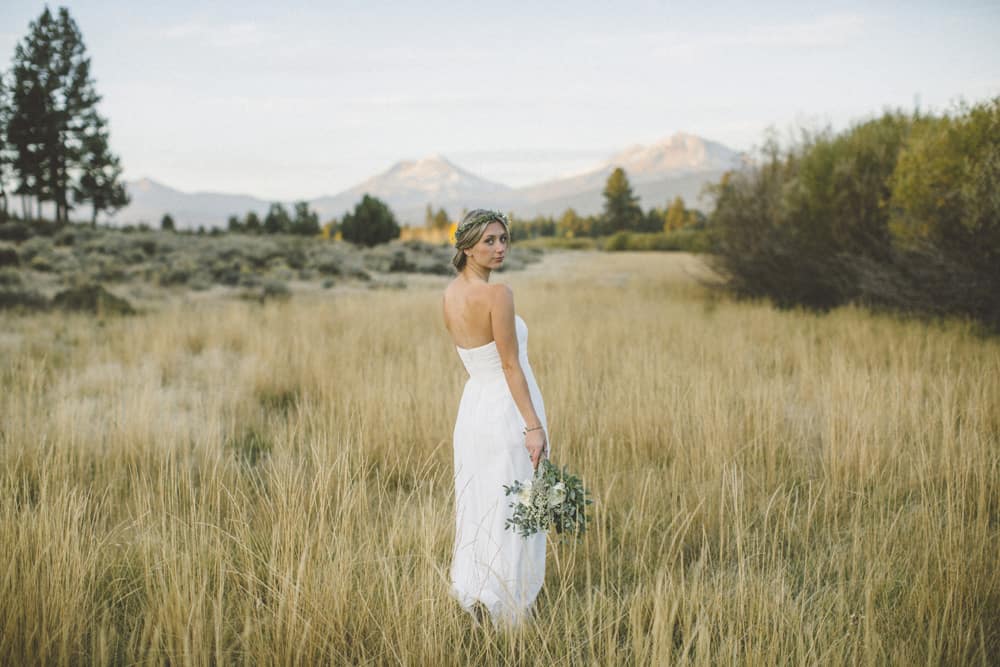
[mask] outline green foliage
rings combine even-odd
[[[716,267],[738,295],[771,298],[778,306],[804,306],[825,310],[851,301],[911,312],[968,315],[1000,328],[1000,242],[1000,194],[1000,115],[997,100],[963,110],[958,117],[931,118],[891,112],[835,135],[828,131],[805,137],[801,144],[783,152],[774,142],[767,142],[755,167],[729,174],[708,190],[716,202],[709,225],[717,243]]]
[[[612,173],[607,180],[603,195],[605,200],[602,220],[606,230],[611,232],[626,231],[638,231],[642,224],[644,217],[639,204],[639,198],[634,195],[624,170],[619,166]]]
[[[176,230],[175,222],[171,215],[168,213],[162,217],[160,224],[160,229],[163,231],[168,231],[172,232]]]
[[[699,216],[699,212],[687,208],[682,197],[678,195],[673,200],[662,215],[662,231],[669,233],[689,227],[697,226],[702,220]]]
[[[1000,97],[965,109],[958,116],[924,120],[915,127],[912,139],[900,156],[898,168],[892,177],[892,229],[899,238],[906,240],[923,240],[967,254],[978,262],[988,263],[1000,260]]]
[[[594,227],[594,221],[592,217],[579,215],[573,208],[567,208],[557,223],[557,231],[560,236],[567,237],[571,237],[588,236],[592,235]]]
[[[687,228],[667,233],[663,232],[640,233],[620,232],[610,236],[604,241],[603,249],[607,251],[679,251],[697,253],[710,252],[712,248],[712,239],[707,231]]]
[[[400,235],[400,228],[393,214],[387,205],[376,197],[365,194],[362,199],[356,206],[353,212],[346,213],[341,224],[341,231],[343,240],[365,246],[373,246],[390,241]]]
[[[503,485],[505,495],[515,497],[509,505],[513,510],[511,518],[506,520],[505,528],[525,537],[551,529],[564,538],[568,535],[581,539],[585,533],[588,519],[585,508],[593,503],[579,476],[571,474],[565,466],[561,470],[547,458],[543,458],[531,479],[523,482],[516,480],[510,485]]]
[[[552,217],[540,215],[530,219],[520,218],[511,213],[508,217],[510,222],[511,234],[512,240],[517,241],[540,237],[547,237],[554,236],[557,231],[557,224]]]

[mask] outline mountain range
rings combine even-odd
[[[607,178],[616,167],[622,167],[643,207],[664,206],[676,196],[681,195],[690,207],[704,207],[706,203],[699,198],[705,183],[717,181],[726,170],[739,167],[745,158],[742,154],[715,142],[691,134],[677,133],[649,146],[635,145],[623,150],[586,172],[527,186],[514,188],[476,176],[441,155],[432,155],[419,160],[399,161],[387,170],[337,194],[309,200],[309,206],[319,214],[321,221],[342,217],[367,193],[385,201],[402,224],[423,225],[425,206],[442,207],[455,217],[465,208],[486,207],[512,212],[521,218],[539,215],[558,215],[570,207],[585,215],[599,212],[603,204],[602,194]],[[114,215],[113,224],[146,223],[155,226],[166,212],[173,217],[178,228],[223,227],[231,214],[243,218],[249,210],[264,216],[271,202],[251,196],[208,192],[188,193],[174,189],[148,178],[125,183],[132,202]]]

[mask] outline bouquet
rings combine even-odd
[[[504,485],[505,495],[515,497],[509,505],[513,510],[512,518],[506,520],[506,528],[515,531],[525,538],[553,527],[558,534],[575,534],[578,539],[586,530],[586,506],[593,502],[579,477],[568,473],[565,467],[561,470],[546,458],[541,461],[532,478],[524,482],[516,481],[509,485]]]

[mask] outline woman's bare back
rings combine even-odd
[[[496,288],[502,286],[485,283],[470,282],[459,276],[448,285],[443,296],[443,310],[445,324],[455,344],[459,347],[469,349],[485,345],[494,340],[491,313],[492,296]]]

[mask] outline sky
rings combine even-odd
[[[677,132],[692,133],[742,151],[760,145],[769,129],[790,137],[800,128],[841,130],[889,108],[946,112],[962,100],[976,102],[1000,95],[1000,1],[783,3],[641,2],[420,2],[257,2],[81,0],[65,2],[83,35],[104,114],[109,118],[112,148],[121,158],[127,180],[148,177],[180,190],[252,194],[270,200],[296,200],[336,194],[400,161],[439,154],[480,177],[517,187],[586,170],[630,145],[654,143]],[[9,69],[15,47],[45,6],[41,1],[5,0],[0,4],[0,68]]]

